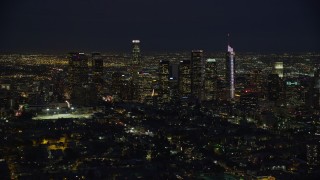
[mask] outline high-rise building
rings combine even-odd
[[[141,55],[140,44],[140,40],[132,40],[132,53],[130,67],[130,71],[132,78],[131,88],[133,91],[133,95],[132,99],[135,101],[140,101],[141,99],[140,100],[141,95],[139,94],[141,91],[141,83],[138,81],[142,80],[139,78],[139,72],[140,72],[142,67],[141,64]]]
[[[259,107],[258,106],[258,94],[251,89],[246,89],[241,93],[240,100],[240,107],[242,112],[244,116],[248,116],[249,114],[257,111]]]
[[[285,77],[284,76],[283,68],[284,70],[283,62],[276,62],[274,63],[273,74],[279,74],[277,75],[281,78]]]
[[[133,92],[132,88],[131,90],[132,85],[131,84],[132,82],[129,76],[123,72],[114,72],[111,77],[111,92],[113,97],[115,101],[128,100],[132,100]]]
[[[103,74],[103,68],[104,64],[103,63],[103,59],[101,55],[102,54],[95,52],[97,53],[92,53],[92,67],[94,75],[98,77],[98,78],[102,78],[101,77]]]
[[[132,46],[133,44],[132,53],[132,57],[131,64],[134,65],[141,65],[141,55],[140,44],[140,40],[132,40]]]
[[[190,60],[181,60],[179,66],[179,77],[178,75],[179,81],[179,92],[181,97],[186,97],[190,95],[191,93],[191,64]]]
[[[203,99],[203,93],[204,81],[203,77],[204,71],[203,52],[203,50],[193,50],[191,53],[191,93],[196,99],[201,100]]]
[[[103,74],[104,64],[103,59],[101,55],[102,54],[95,52],[97,53],[92,53],[92,70],[93,76],[92,81],[95,85],[99,93],[103,91],[103,85],[104,83],[103,78]]]
[[[252,71],[250,75],[250,85],[254,87],[254,89],[256,92],[260,92],[262,91],[262,87],[264,83],[264,79],[263,74],[261,69],[256,69]]]
[[[170,64],[170,76],[169,80],[170,96],[171,102],[178,102],[180,96],[179,93],[179,64],[171,63]]]
[[[226,81],[228,85],[229,94],[229,98],[232,100],[234,99],[235,93],[235,53],[233,49],[229,44],[228,46],[228,50],[226,54]]]
[[[152,75],[152,73],[145,71],[141,71],[143,72],[139,72],[139,83],[138,87],[139,91],[139,101],[141,102],[145,102],[146,98],[149,97],[154,96],[154,88],[156,85],[157,81],[156,77]]]
[[[207,59],[205,65],[205,75],[204,79],[205,79],[204,83],[205,95],[205,100],[209,101],[211,100],[215,100],[216,98],[217,92],[217,64],[215,59]]]
[[[83,53],[69,53],[68,57],[69,63],[69,81],[71,85],[71,86],[78,85],[76,86],[87,83],[88,79],[88,60],[87,56]]]
[[[267,87],[268,99],[271,101],[275,101],[279,99],[281,90],[281,79],[280,79],[278,74],[269,74],[268,77]]]
[[[169,102],[170,98],[170,88],[169,83],[170,73],[169,71],[170,61],[166,60],[161,60],[159,63],[159,99],[160,97],[159,102],[164,102],[162,103]]]
[[[72,104],[76,106],[95,106],[97,103],[97,94],[96,87],[91,84],[88,83],[88,57],[83,53],[69,53],[69,72],[70,94],[70,99]]]

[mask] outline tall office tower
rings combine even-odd
[[[204,71],[203,52],[203,50],[193,50],[191,53],[191,94],[196,98],[199,100],[202,100],[203,98],[203,93],[204,81],[203,77]]]
[[[139,80],[138,88],[139,92],[139,97],[138,101],[141,102],[145,102],[146,98],[149,97],[153,96],[154,92],[154,86],[155,86],[158,79],[156,79],[158,78],[152,75],[154,74],[144,71],[143,72],[139,72],[138,76]]]
[[[217,64],[215,59],[207,59],[205,65],[204,90],[205,88],[205,100],[209,101],[214,100],[216,100],[217,88]]]
[[[122,72],[115,72],[112,74],[111,85],[111,92],[115,101],[128,100],[132,100],[133,92],[132,88],[131,90],[132,85],[131,84],[132,82],[129,76]]]
[[[170,92],[170,96],[171,102],[178,102],[180,96],[179,93],[179,83],[178,79],[179,75],[179,64],[171,63],[170,64],[169,70],[170,74],[169,83]]]
[[[281,90],[281,81],[278,74],[269,74],[268,77],[267,88],[268,94],[267,96],[270,101],[275,101],[279,99]]]
[[[88,60],[87,56],[83,53],[69,53],[68,57],[69,61],[69,81],[71,85],[72,86],[76,85],[77,86],[87,83],[88,79]]]
[[[284,74],[283,69],[284,69],[283,62],[275,62],[274,65],[273,70],[273,74],[279,74],[277,75],[281,78],[283,78]]]
[[[251,86],[253,86],[255,91],[260,92],[262,91],[262,87],[264,80],[263,73],[262,75],[262,70],[260,69],[256,69],[251,73],[250,78]]]
[[[98,91],[102,91],[103,87],[103,61],[102,57],[100,53],[92,53],[92,64],[93,78],[93,82],[96,86],[98,90]]]
[[[97,83],[102,83],[103,69],[103,61],[102,57],[100,53],[92,53],[92,66],[94,78],[94,82]]]
[[[141,70],[141,55],[140,44],[140,40],[132,40],[132,48],[131,61],[129,69],[130,69],[129,72],[131,73],[132,79],[131,88],[133,91],[133,95],[132,100],[137,101],[139,101],[141,96],[140,95],[141,89],[140,82],[139,73]]]
[[[179,77],[178,75],[179,81],[179,92],[181,96],[182,97],[186,97],[190,95],[191,93],[191,64],[190,60],[181,60],[179,66]]]
[[[93,86],[88,84],[88,57],[83,53],[69,53],[69,75],[70,79],[69,79],[71,87],[70,98],[72,104],[76,106],[95,106],[97,102],[97,95],[96,88]]]
[[[165,103],[170,101],[170,93],[169,82],[170,74],[169,70],[170,62],[167,60],[160,60],[159,65],[159,102],[161,103]]]
[[[132,46],[133,44],[132,53],[132,57],[131,64],[134,65],[141,65],[141,57],[140,44],[140,40],[132,40]]]
[[[226,80],[228,85],[229,93],[229,97],[232,101],[234,99],[235,93],[235,53],[233,49],[229,44],[228,46],[228,50],[226,54]]]
[[[252,90],[250,89],[246,89],[241,93],[240,100],[240,108],[244,116],[247,117],[250,113],[254,114],[258,109],[258,94]]]

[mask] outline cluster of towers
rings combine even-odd
[[[126,73],[116,72],[112,73],[110,86],[111,94],[116,96],[122,100],[134,101],[139,102],[152,101],[156,98],[158,103],[168,103],[180,99],[193,99],[197,101],[211,101],[217,99],[217,82],[218,78],[217,69],[217,63],[215,59],[204,59],[204,50],[192,50],[190,59],[177,62],[166,60],[160,60],[158,67],[158,71],[156,75],[142,70],[143,68],[141,52],[139,40],[132,40],[132,47],[131,58]],[[103,75],[103,59],[100,53],[92,53],[91,58],[82,53],[69,53],[69,87],[70,100],[75,103],[81,105],[90,105],[89,101],[93,99],[94,93],[96,96],[98,92],[103,89],[104,84]],[[234,70],[234,59],[235,53],[229,45],[226,57],[226,79],[228,83],[229,94],[227,99],[232,100],[235,92],[234,79],[235,75]],[[91,67],[87,66],[91,63]]]
[[[146,74],[139,74],[139,68],[141,68],[141,52],[139,46],[140,40],[133,40],[132,59],[130,69],[136,69],[130,71],[132,72],[133,84],[138,98],[132,98],[140,101],[144,101],[149,98],[150,92],[152,92],[152,96],[156,96],[159,104],[171,102],[180,99],[193,99],[199,101],[207,101],[216,100],[217,96],[217,63],[215,59],[204,59],[204,50],[192,50],[190,59],[177,62],[172,62],[168,60],[160,60],[158,66],[158,77],[155,81],[157,82],[156,90],[152,87],[152,83],[144,86],[145,79],[153,80]],[[234,52],[228,52],[227,61],[232,60],[232,65],[229,71],[233,71],[227,74],[233,74],[230,78],[233,83],[229,85],[233,92],[230,96],[230,100],[234,97],[234,67],[233,63],[234,59]],[[148,89],[146,94],[144,89]]]
[[[69,65],[68,72],[68,79],[69,85],[66,93],[67,99],[71,100],[72,103],[79,106],[93,106],[97,105],[98,97],[98,93],[103,87],[103,78],[102,80],[103,72],[103,61],[102,57],[100,53],[92,53],[91,57],[89,57],[83,53],[77,53],[73,52],[68,54]],[[92,66],[89,69],[89,63]]]

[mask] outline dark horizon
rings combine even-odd
[[[214,1],[204,0],[200,1],[185,0],[170,1],[166,0],[152,2],[145,0],[130,1],[126,0],[105,2],[100,0],[94,2],[82,0],[71,0],[67,2],[59,0],[52,2],[48,1],[32,0],[27,2],[19,0],[7,1],[0,2],[1,8],[0,18],[2,25],[0,32],[0,53],[62,53],[74,50],[80,51],[127,52],[131,50],[131,40],[140,38],[142,51],[147,52],[157,51],[164,52],[189,51],[193,49],[203,49],[209,52],[226,52],[227,34],[231,34],[231,44],[236,52],[265,52],[274,53],[297,52],[320,52],[320,23],[319,19],[320,13],[316,10],[320,3],[315,0],[306,0],[302,2],[298,0],[291,0],[260,2],[249,0],[242,2],[236,0],[222,1]]]
[[[128,54],[128,55],[132,53],[129,48],[127,51],[123,50],[113,50],[107,51],[109,50],[103,51],[96,50],[74,49],[70,49],[72,50],[58,51],[52,51],[48,50],[40,51],[32,51],[28,50],[18,51],[8,51],[0,52],[0,55],[15,55],[13,54],[20,55],[55,55],[57,56],[66,55],[72,52],[78,52],[88,54],[96,53],[97,52],[103,54]],[[272,55],[279,55],[288,54],[292,55],[309,54],[309,53],[314,54],[319,54],[320,50],[318,51],[265,51],[237,51],[235,50],[236,55],[243,54],[249,54]],[[144,49],[142,49],[141,54],[142,52],[142,56],[147,55],[159,54],[164,53],[191,53],[192,50],[197,50],[199,49],[204,51],[204,54],[216,54],[225,53],[228,51],[208,51],[205,49],[197,48],[193,48],[195,49],[181,50],[167,50],[169,51],[161,50],[156,50],[144,51]]]

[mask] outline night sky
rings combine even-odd
[[[320,0],[1,0],[0,5],[0,52],[5,53],[13,52],[28,53],[64,53],[71,50],[88,51],[100,51],[104,52],[113,51],[129,51],[132,39],[141,39],[142,51],[180,51],[196,49],[203,49],[207,51],[226,51],[226,36],[230,32],[232,45],[236,51],[249,52],[287,52],[320,51]]]

